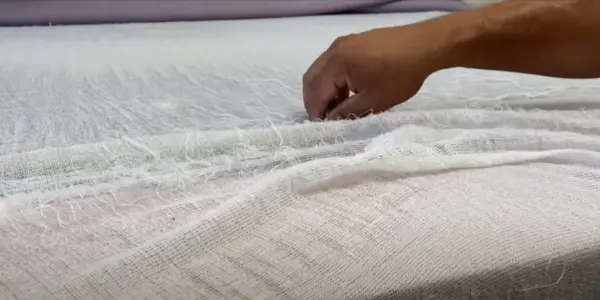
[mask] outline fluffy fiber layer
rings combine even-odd
[[[0,29],[0,209],[0,299],[364,299],[397,298],[460,299],[470,298],[594,299],[598,292],[600,251],[600,118],[597,81],[567,81],[471,70],[451,70],[434,75],[414,100],[390,113],[353,122],[305,123],[298,81],[307,64],[337,35],[370,28],[420,20],[433,14],[150,25]],[[290,28],[303,28],[291,36]]]

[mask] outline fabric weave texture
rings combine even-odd
[[[336,36],[376,27],[410,23],[438,15],[431,13],[325,17],[227,22],[13,28],[0,28],[0,299],[597,299],[600,265],[600,112],[597,97],[600,92],[598,81],[571,81],[504,73],[457,69],[433,74],[416,98],[388,113],[356,121],[308,123],[302,107],[300,78],[306,67]]]

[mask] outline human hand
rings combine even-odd
[[[443,50],[440,41],[435,39],[434,27],[427,24],[417,24],[405,26],[378,29],[339,38],[313,63],[303,77],[303,95],[305,107],[311,120],[327,119],[354,118],[384,111],[413,97],[420,89],[427,77],[443,67]]]

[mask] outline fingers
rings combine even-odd
[[[364,117],[373,113],[379,112],[376,107],[372,107],[373,101],[367,101],[368,94],[362,93],[354,94],[344,101],[338,105],[327,115],[326,119],[329,120],[350,119],[354,119]]]
[[[310,120],[317,120],[324,119],[327,112],[328,112],[340,103],[348,98],[350,88],[345,76],[342,60],[334,53],[337,53],[330,48],[315,61],[304,75],[303,80],[303,96],[304,104]]]
[[[338,87],[338,90],[337,95],[333,100],[329,101],[326,112],[324,113],[328,114],[331,111],[337,106],[348,98],[350,94],[350,91],[348,87]]]
[[[322,93],[321,80],[319,77],[319,71],[322,67],[324,58],[322,54],[312,65],[311,65],[303,77],[303,99],[305,108],[308,114],[310,120],[321,119],[327,107],[327,103],[316,100],[321,98],[320,95]]]
[[[311,120],[323,119],[326,113],[339,103],[347,98],[349,94],[347,84],[342,80],[337,80],[334,71],[330,70],[331,66],[317,66],[317,67],[308,71],[303,80],[303,97],[305,108]]]

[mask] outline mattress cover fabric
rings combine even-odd
[[[248,18],[280,17],[334,13],[355,12],[403,12],[426,11],[459,11],[469,8],[466,4],[459,0],[339,0],[317,1],[295,0],[155,0],[146,1],[142,0],[109,1],[98,0],[37,0],[33,1],[0,1],[0,25],[21,25],[73,24],[108,23],[199,20],[239,19]]]
[[[307,66],[336,36],[377,27],[416,22],[436,13],[318,17],[251,21],[0,29],[0,253],[0,299],[458,299],[597,299],[600,292],[600,198],[598,81],[571,81],[504,73],[457,69],[434,74],[416,98],[391,112],[353,122],[305,123],[299,79]]]

